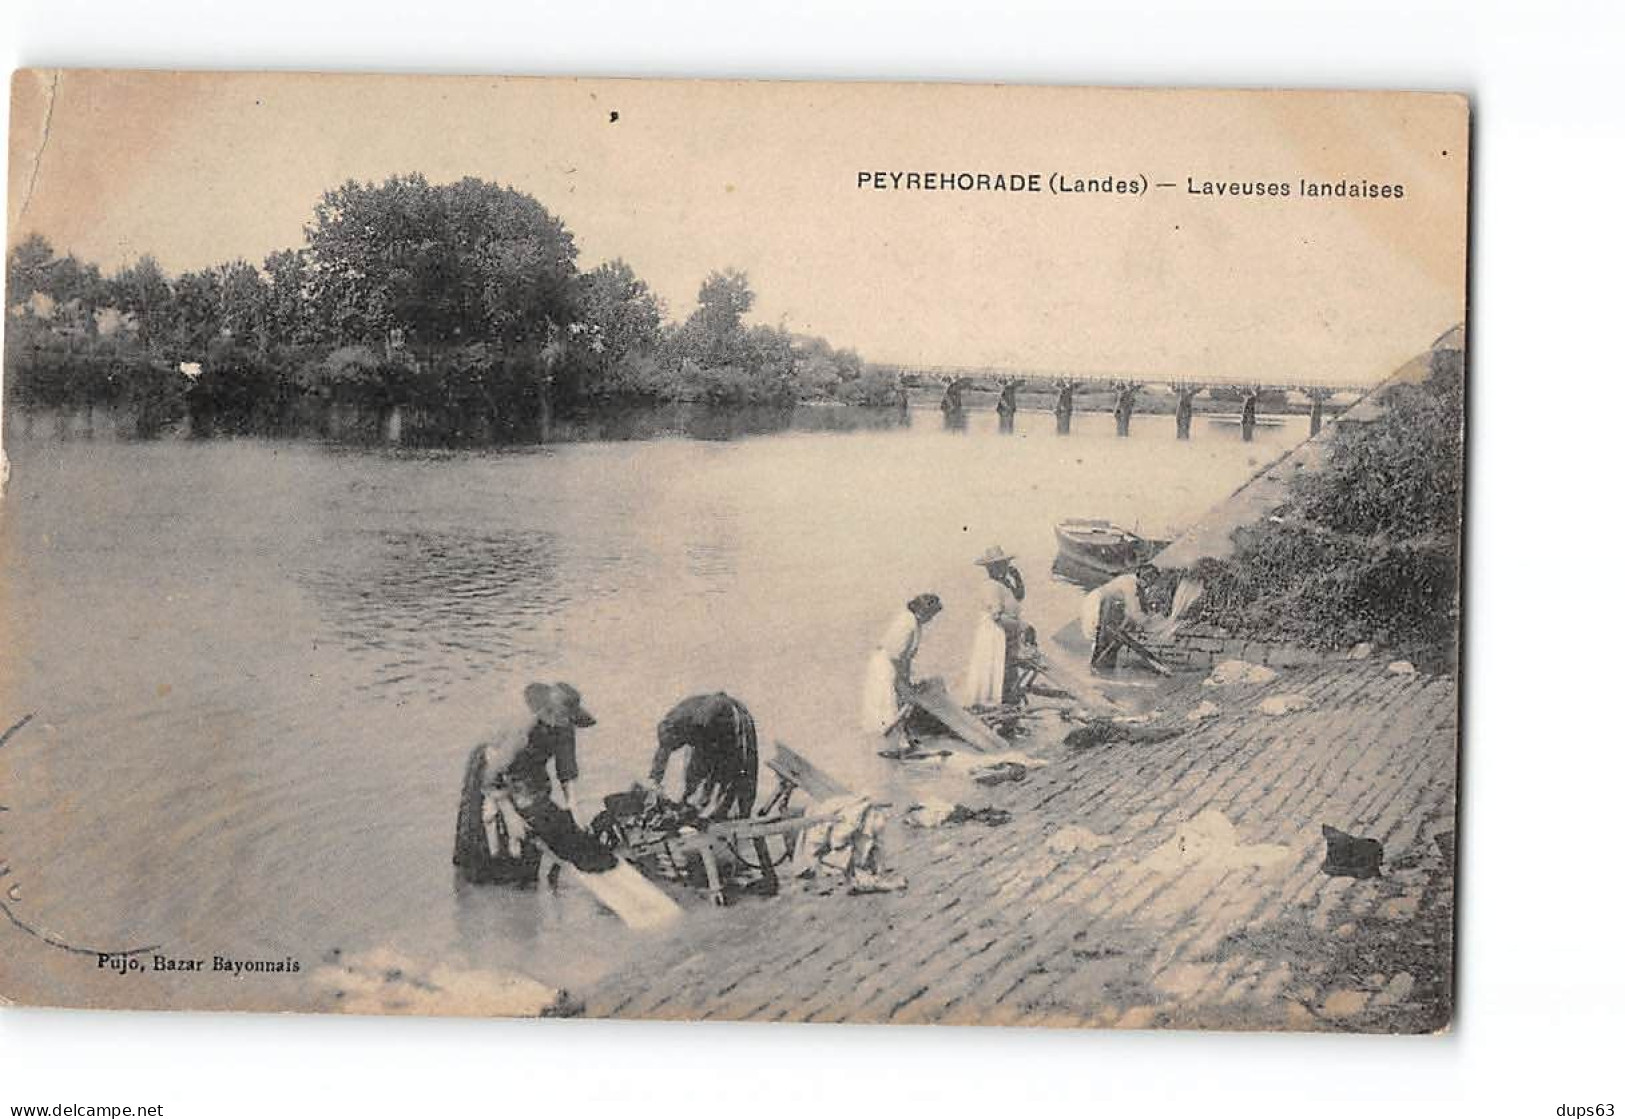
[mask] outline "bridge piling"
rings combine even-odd
[[[1129,435],[1135,396],[1142,385],[1134,382],[1121,382],[1117,387],[1117,396],[1114,412],[1116,423],[1116,432],[1119,437],[1125,437]]]
[[[940,406],[943,417],[943,426],[945,431],[964,431],[967,425],[962,396],[963,388],[970,383],[969,378],[948,377],[944,379],[944,393]]]
[[[1194,397],[1202,390],[1200,386],[1175,385],[1178,396],[1175,413],[1176,423],[1176,438],[1185,441],[1190,439]]]
[[[1058,434],[1065,435],[1070,433],[1071,421],[1073,409],[1073,397],[1075,386],[1070,382],[1063,382],[1058,389],[1054,412],[1056,419],[1056,429]]]
[[[1323,426],[1323,410],[1324,402],[1330,394],[1324,390],[1310,390],[1309,394],[1312,401],[1312,407],[1310,417],[1310,438],[1318,434]]]
[[[999,419],[999,426],[1001,433],[1011,433],[1014,429],[1014,418],[1018,408],[1016,394],[1017,390],[1024,382],[1019,379],[1008,379],[1001,382],[1000,396],[996,408]]]

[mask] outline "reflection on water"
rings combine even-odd
[[[637,441],[670,437],[681,437],[709,441],[725,441],[751,436],[796,432],[842,432],[881,431],[909,425],[908,411],[899,409],[809,405],[793,406],[748,406],[719,408],[698,404],[668,404],[592,410],[578,414],[566,414],[553,420],[547,434],[551,442]]]
[[[426,529],[406,532],[387,530],[351,540],[351,544],[299,578],[309,588],[332,633],[351,654],[366,654],[376,665],[379,685],[390,686],[412,681],[429,695],[439,695],[458,680],[470,680],[512,658],[516,637],[562,605],[564,592],[555,582],[560,560],[555,534],[547,531],[515,531],[499,534]],[[460,673],[448,676],[443,663],[422,656],[426,646],[458,654]]]
[[[0,752],[8,860],[31,913],[78,942],[161,943],[178,952],[300,958],[312,968],[326,951],[391,945],[432,960],[521,968],[550,983],[579,984],[642,944],[574,891],[456,891],[449,862],[457,783],[468,748],[515,708],[524,682],[564,676],[579,685],[600,724],[582,736],[583,795],[599,797],[645,772],[659,716],[682,695],[725,688],[751,705],[768,740],[783,739],[847,782],[882,789],[897,779],[857,732],[857,700],[867,650],[904,601],[930,589],[947,605],[925,636],[916,669],[957,681],[968,651],[981,572],[970,561],[992,542],[1017,555],[1030,587],[1024,610],[1046,638],[1076,615],[1077,589],[1046,579],[1058,519],[1103,516],[1152,536],[1171,535],[1306,431],[1299,417],[1244,446],[1237,431],[1206,424],[1180,443],[1170,416],[1136,416],[1131,438],[1116,438],[1110,415],[1078,414],[1063,436],[1049,411],[1021,411],[1004,437],[991,410],[909,427],[895,409],[806,408],[720,415],[691,407],[557,421],[564,437],[547,446],[485,451],[417,451],[299,441],[55,439],[48,424],[9,431],[14,477],[0,519],[0,726],[32,711],[38,717]],[[0,979],[4,986],[56,1002],[302,1005],[294,988],[137,977],[111,986],[76,958],[38,963]]]

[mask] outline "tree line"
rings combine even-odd
[[[372,414],[410,408],[436,437],[447,439],[525,439],[551,411],[611,400],[786,405],[805,399],[888,404],[897,390],[893,374],[867,366],[855,352],[773,326],[746,324],[756,296],[746,275],[730,268],[712,272],[699,287],[696,309],[683,321],[669,321],[663,301],[620,259],[581,271],[572,233],[533,196],[475,178],[440,185],[414,173],[375,183],[349,182],[324,194],[305,229],[303,246],[271,253],[259,266],[240,259],[171,277],[148,255],[108,276],[35,234],[18,243],[7,256],[7,390],[13,402],[44,407],[114,406],[130,409],[141,429],[154,432],[188,415],[195,431],[284,431],[337,404]]]

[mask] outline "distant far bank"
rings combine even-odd
[[[483,412],[441,413],[406,405],[378,406],[322,399],[298,400],[279,413],[264,413],[228,427],[213,423],[204,400],[196,410],[181,405],[156,415],[140,401],[68,405],[41,405],[8,400],[3,431],[8,443],[62,440],[200,439],[237,436],[317,439],[364,445],[385,444],[428,447],[533,445],[542,443],[609,442],[681,437],[715,441],[788,432],[872,431],[923,425],[953,425],[940,411],[943,394],[934,387],[908,390],[887,405],[818,400],[768,404],[601,399],[557,409],[522,427],[492,424]],[[1054,393],[1020,393],[1017,416],[1054,425]],[[1113,393],[1076,394],[1073,415],[1110,415],[1114,408]],[[1192,404],[1196,415],[1235,420],[1237,404],[1203,397]],[[962,413],[988,414],[997,408],[998,393],[970,391],[962,398]],[[1153,394],[1140,397],[1137,413],[1154,416],[1172,416],[1177,397]],[[1289,401],[1276,412],[1260,405],[1259,416],[1307,414],[1309,408]]]

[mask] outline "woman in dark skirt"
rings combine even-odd
[[[470,752],[465,766],[457,819],[453,861],[465,881],[478,884],[534,885],[539,877],[541,850],[529,836],[512,837],[500,812],[495,811],[486,819],[486,745],[481,743]]]
[[[464,879],[473,883],[533,884],[546,853],[588,872],[611,869],[618,861],[577,824],[574,815],[574,784],[578,776],[575,730],[596,724],[581,704],[580,693],[568,684],[531,684],[524,691],[531,717],[527,725],[504,733],[472,750],[465,767],[452,860]],[[565,803],[562,807],[553,800],[549,762]]]
[[[671,756],[686,748],[688,753],[683,772],[683,802],[696,807],[705,818],[728,819],[749,817],[755,803],[758,783],[758,745],[755,719],[741,701],[721,692],[691,696],[679,702],[665,716],[657,727],[657,747],[649,771],[649,804],[658,803]]]

